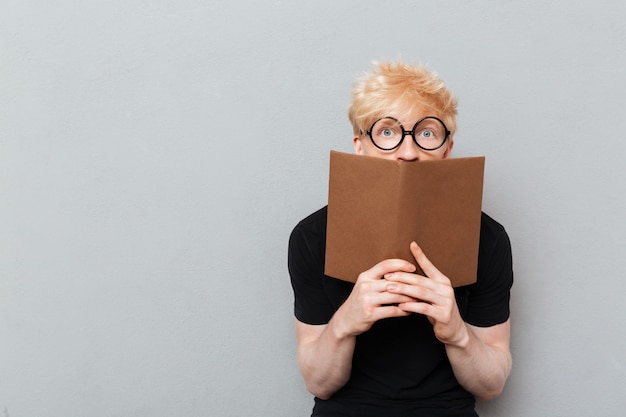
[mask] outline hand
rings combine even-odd
[[[409,275],[416,271],[416,266],[407,261],[398,259],[387,259],[360,274],[350,295],[346,301],[337,312],[342,319],[342,328],[345,333],[351,336],[355,336],[368,330],[377,321],[384,318],[406,316],[410,314],[410,310],[397,307],[416,300],[399,292],[387,292],[388,282],[382,279],[388,273],[405,273]]]
[[[402,272],[392,272],[384,275],[387,282],[386,288],[388,292],[406,296],[412,300],[400,303],[398,306],[401,310],[425,315],[433,325],[435,335],[442,343],[460,346],[466,343],[469,338],[467,326],[461,317],[456,302],[454,290],[448,277],[443,274],[431,263],[418,245],[412,241],[410,248],[413,255],[426,276]]]

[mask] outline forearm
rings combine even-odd
[[[297,321],[296,326],[298,342],[298,363],[308,390],[319,398],[327,399],[347,383],[351,375],[353,355],[357,336],[369,330],[374,323],[380,320],[395,317],[403,317],[409,314],[398,307],[399,303],[410,301],[412,298],[399,294],[394,294],[386,291],[387,282],[380,278],[386,274],[393,271],[414,272],[415,266],[406,261],[398,259],[383,260],[370,269],[360,274],[348,298],[335,313],[326,325],[310,325]]]
[[[467,334],[459,344],[454,345],[450,344],[446,345],[446,351],[456,377],[460,384],[467,390],[475,395],[477,399],[486,401],[497,397],[502,391],[511,369],[512,361],[508,346],[490,345],[479,338],[475,332],[479,329],[466,324]]]
[[[317,337],[304,341],[300,345],[298,349],[298,364],[308,390],[314,395],[322,399],[328,399],[347,382],[350,377],[353,353],[356,339],[352,336],[345,334],[342,330],[338,319],[334,316]]]

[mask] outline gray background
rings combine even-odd
[[[286,266],[287,238],[295,222],[326,203],[329,149],[351,152],[351,130],[346,117],[351,81],[374,60],[399,58],[427,64],[440,74],[460,99],[459,131],[453,156],[486,155],[484,209],[506,226],[513,243],[516,279],[512,302],[514,368],[503,396],[479,407],[483,416],[622,416],[626,407],[626,354],[623,258],[626,207],[623,133],[626,129],[626,3],[614,0],[496,2],[492,1],[249,1],[165,0],[55,1],[1,0],[0,17],[0,413],[5,417],[154,416],[306,416],[312,405],[296,366],[291,291]]]

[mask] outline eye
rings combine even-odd
[[[394,134],[393,130],[389,128],[386,128],[381,130],[380,134],[385,137],[392,137]]]
[[[422,136],[425,138],[430,139],[434,137],[435,135],[433,131],[431,130],[425,130],[421,132],[421,136]]]

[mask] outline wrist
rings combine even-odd
[[[465,349],[469,346],[471,338],[470,330],[464,321],[462,325],[457,335],[457,336],[453,342],[446,344],[450,346],[461,349]]]
[[[352,338],[356,336],[349,326],[349,321],[346,316],[342,305],[335,313],[329,322],[329,326],[331,333],[336,340],[342,340]]]

